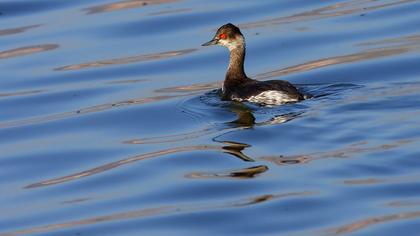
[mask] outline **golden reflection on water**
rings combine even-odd
[[[343,183],[347,185],[364,185],[383,184],[390,184],[401,183],[414,182],[418,182],[420,179],[420,175],[416,175],[412,176],[401,176],[390,178],[372,178],[358,179],[344,180]]]
[[[0,233],[0,236],[15,236],[39,233],[44,233],[81,226],[92,225],[100,223],[136,219],[155,216],[165,216],[174,214],[178,214],[200,212],[231,208],[246,207],[257,204],[261,204],[270,201],[292,198],[303,197],[308,197],[319,194],[318,192],[308,191],[302,191],[300,192],[292,192],[258,195],[253,197],[232,201],[217,203],[212,202],[201,204],[185,204],[169,205],[151,208],[135,210],[90,218],[42,226],[30,228],[4,233]]]
[[[23,56],[31,54],[53,50],[59,47],[59,45],[57,44],[42,44],[44,45],[39,45],[27,46],[13,49],[0,52],[0,59],[10,58],[12,57]]]
[[[338,17],[340,16],[360,13],[364,13],[384,8],[398,5],[417,1],[415,0],[384,1],[372,0],[352,0],[354,1],[349,1],[337,3],[324,7],[288,16],[279,17],[253,22],[238,25],[241,28],[253,28],[264,27],[274,25],[285,24],[308,21],[318,20],[326,18]]]
[[[256,75],[257,79],[267,79],[293,73],[297,73],[340,64],[356,62],[375,59],[385,57],[395,56],[409,52],[420,51],[420,35],[416,34],[414,35],[403,36],[379,41],[366,42],[357,44],[356,46],[363,47],[369,46],[371,48],[357,53],[327,58],[323,58],[316,60],[280,69],[262,73]],[[400,1],[399,3],[412,2],[410,1]]]
[[[81,115],[94,113],[117,108],[120,107],[132,105],[136,105],[149,103],[156,102],[168,99],[179,97],[194,95],[195,93],[187,94],[168,96],[159,96],[143,98],[134,99],[116,102],[114,103],[109,103],[97,105],[80,109],[79,110],[66,112],[48,115],[19,120],[6,121],[0,123],[0,128],[7,128],[20,126],[33,124],[44,123],[50,121],[63,119],[77,116]]]
[[[183,55],[188,54],[197,50],[198,49],[184,49],[182,50],[171,51],[165,52],[157,53],[142,55],[120,58],[90,62],[73,65],[63,66],[64,67],[55,68],[54,70],[58,71],[77,70],[100,67],[132,63],[148,61],[165,59],[169,58]]]
[[[36,94],[41,93],[46,91],[47,90],[43,90],[39,89],[41,90],[35,90],[21,91],[6,93],[0,93],[0,97],[5,97],[20,96]]]
[[[390,86],[384,87],[382,86],[378,88],[372,88],[369,92],[369,94],[359,94],[352,96],[352,100],[344,100],[343,99],[342,104],[346,104],[353,103],[356,101],[364,101],[373,100],[373,98],[378,98],[380,99],[398,97],[405,96],[414,95],[418,94],[420,90],[420,83],[412,82],[414,83],[403,83],[393,84]],[[407,113],[407,114],[412,112],[404,112]],[[411,111],[415,113],[417,111]],[[403,115],[405,114],[400,114]],[[392,118],[394,117],[389,117]]]
[[[199,83],[190,85],[171,87],[167,88],[163,88],[155,90],[155,92],[162,93],[174,93],[174,92],[178,93],[183,92],[202,91],[214,89],[219,88],[221,88],[222,84],[221,80],[217,82],[209,83]]]
[[[15,34],[22,33],[30,29],[36,28],[42,25],[40,24],[36,24],[38,25],[32,25],[20,27],[15,28],[3,29],[0,30],[0,36],[3,36]]]
[[[290,156],[270,156],[260,157],[259,159],[271,162],[278,165],[297,164],[304,164],[312,161],[333,158],[348,158],[352,156],[364,153],[368,153],[379,152],[398,148],[403,145],[408,144],[414,142],[413,140],[400,140],[391,143],[374,146],[368,147],[368,142],[363,142],[355,143],[346,147],[339,149],[330,151],[322,152],[318,152],[309,154],[305,154]]]
[[[183,152],[203,150],[221,150],[220,146],[199,145],[195,146],[189,146],[167,149],[149,153],[134,156],[124,159],[106,164],[84,171],[58,178],[43,181],[25,186],[24,188],[32,188],[41,187],[58,184],[70,181],[79,179],[101,173],[115,168],[135,162],[162,156],[176,153]]]
[[[89,201],[87,200],[91,200],[91,198],[79,198],[75,199],[65,201],[62,201],[61,204],[74,204]]]
[[[164,15],[176,13],[180,13],[189,12],[193,10],[192,8],[182,8],[178,9],[174,9],[161,11],[150,13],[147,15],[153,16]]]
[[[420,205],[420,200],[418,199],[413,199],[415,200],[409,199],[411,200],[403,200],[390,202],[386,205],[393,207],[419,207]]]
[[[368,178],[366,179],[349,180],[347,180],[343,181],[344,184],[353,185],[366,185],[382,183],[385,181],[375,178]]]
[[[297,65],[267,72],[259,74],[256,77],[259,79],[266,79],[276,77],[293,73],[303,72],[321,68],[329,66],[366,60],[376,59],[377,58],[393,56],[405,53],[410,51],[410,48],[406,47],[396,48],[380,49],[368,51],[361,52],[353,54],[339,56],[335,57],[319,59],[319,60],[312,61]]]
[[[118,80],[107,82],[105,83],[110,84],[131,84],[143,82],[149,81],[146,79],[130,79],[128,80]]]
[[[178,2],[180,0],[127,0],[125,1],[121,1],[113,3],[100,5],[92,7],[86,8],[87,14],[91,14],[108,12],[121,10],[134,8],[143,7],[149,5],[154,5],[161,4]]]
[[[342,235],[352,233],[359,231],[368,227],[372,227],[378,224],[389,223],[387,222],[405,220],[411,219],[415,219],[420,217],[420,211],[413,211],[411,212],[402,212],[400,213],[381,216],[373,217],[361,220],[330,229],[326,230],[320,234],[323,235]]]
[[[92,225],[104,222],[108,222],[112,221],[128,219],[137,218],[160,215],[166,213],[170,213],[171,211],[176,212],[176,210],[172,207],[160,207],[158,208],[143,209],[135,211],[125,212],[91,218],[61,223],[31,228],[19,230],[11,232],[5,233],[0,233],[0,236],[15,236],[39,233],[45,233],[58,230],[75,227],[77,226]]]
[[[133,139],[125,141],[123,141],[123,143],[128,144],[159,144],[175,142],[186,141],[184,140],[194,139],[210,134],[211,134],[218,131],[210,128],[205,128],[203,129],[202,129],[186,133],[170,135],[157,137],[149,137],[138,139]]]
[[[194,172],[186,175],[187,178],[198,179],[202,179],[221,178],[235,178],[244,179],[253,178],[257,176],[262,173],[266,172],[268,169],[268,167],[264,165],[260,165],[252,167],[235,170],[233,170],[222,172]]]
[[[59,184],[70,181],[76,180],[108,171],[109,170],[125,165],[139,161],[163,156],[176,153],[198,151],[217,151],[229,154],[234,156],[244,161],[254,161],[251,158],[243,154],[242,150],[250,145],[232,142],[221,142],[226,146],[214,145],[204,145],[186,146],[167,149],[162,150],[143,154],[134,156],[124,159],[102,165],[80,172],[61,177],[43,181],[37,183],[29,184],[23,188],[32,188],[43,187],[51,185]]]
[[[376,46],[374,47],[381,46],[385,46],[389,47],[393,45],[396,46],[420,46],[420,34],[415,34],[413,35],[403,36],[395,38],[391,38],[377,41],[367,42],[357,44],[357,46]]]

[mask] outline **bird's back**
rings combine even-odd
[[[249,79],[240,84],[234,88],[231,92],[231,100],[243,101],[247,101],[257,103],[270,105],[274,105],[283,104],[289,102],[294,102],[299,101],[304,99],[303,95],[291,84],[289,82],[280,80],[260,81],[253,80]]]

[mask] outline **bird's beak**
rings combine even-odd
[[[214,38],[212,40],[206,43],[202,44],[202,46],[206,46],[215,45],[218,43],[218,39]]]

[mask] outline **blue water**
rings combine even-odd
[[[302,0],[263,1],[97,0],[0,0],[0,235],[363,235],[418,235],[420,220],[420,0],[360,0],[324,1]],[[286,79],[314,97],[299,103],[270,107],[221,101],[219,93],[228,61],[226,48],[199,46],[211,38],[218,27],[231,21],[240,27],[247,40],[246,72],[249,76],[261,80]]]

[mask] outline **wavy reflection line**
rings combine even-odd
[[[32,125],[57,120],[64,119],[81,115],[89,114],[103,111],[131,105],[137,105],[155,102],[158,102],[164,100],[186,96],[194,95],[196,93],[191,93],[189,94],[176,95],[168,96],[158,96],[145,98],[141,98],[129,100],[121,101],[113,103],[109,103],[83,108],[78,110],[49,115],[20,120],[16,120],[3,122],[0,123],[0,128],[8,128],[21,126],[28,125]]]
[[[369,100],[378,99],[397,97],[405,96],[416,95],[419,93],[420,89],[420,83],[416,82],[411,82],[409,83],[395,83],[386,87],[381,86],[381,87],[372,88],[370,91],[369,95],[365,94],[358,94],[352,97],[351,101],[342,101],[343,104],[348,104],[353,103],[356,101],[365,101]]]
[[[36,28],[41,26],[41,24],[35,24],[37,25],[32,25],[20,27],[14,28],[4,29],[0,30],[0,36],[4,36],[9,35],[22,33],[30,29]]]
[[[31,54],[43,52],[51,50],[53,50],[59,47],[59,45],[57,44],[42,44],[44,45],[39,45],[27,46],[13,49],[0,52],[0,59],[2,59],[14,57],[23,56]]]
[[[142,160],[181,152],[200,151],[206,150],[207,151],[218,151],[229,154],[238,158],[244,161],[254,162],[254,160],[241,152],[246,148],[251,146],[247,144],[232,142],[225,141],[220,143],[224,144],[224,146],[208,145],[203,145],[187,146],[167,149],[149,153],[134,156],[124,159],[106,164],[84,171],[62,177],[39,182],[25,186],[24,188],[29,188],[42,187],[50,185],[59,184],[65,182],[82,178],[101,173],[105,171],[113,169],[120,166],[125,165]]]
[[[263,165],[259,165],[259,166],[250,167],[241,169],[233,170],[222,172],[195,172],[188,174],[185,176],[186,178],[197,179],[202,179],[223,178],[233,178],[246,179],[253,178],[265,172],[269,169],[267,166]]]
[[[155,92],[160,93],[177,93],[197,91],[202,91],[219,88],[221,87],[222,83],[221,81],[216,81],[218,82],[206,83],[200,83],[189,85],[172,87],[157,89],[156,88]]]
[[[178,134],[163,136],[145,138],[137,139],[133,139],[125,141],[122,142],[125,144],[159,144],[176,142],[194,139],[214,133],[220,131],[217,129],[207,128],[203,128],[205,129],[202,129],[186,133]]]
[[[364,179],[360,179],[344,180],[343,183],[347,185],[367,185],[374,184],[383,183],[386,181],[376,178],[368,178]]]
[[[149,5],[154,5],[170,3],[178,2],[180,0],[127,0],[125,1],[121,1],[113,3],[100,5],[91,7],[84,9],[87,13],[88,14],[94,14],[108,12],[134,8],[143,7]]]
[[[104,83],[109,84],[133,84],[143,82],[150,81],[146,79],[129,79],[127,80],[117,80],[106,82]]]
[[[167,143],[182,142],[188,140],[195,139],[213,134],[220,132],[224,133],[234,131],[239,129],[243,129],[243,127],[233,127],[227,126],[229,127],[210,127],[189,132],[178,134],[164,136],[160,136],[144,138],[140,138],[123,141],[124,144],[142,145],[145,144],[160,144]]]
[[[55,71],[59,71],[78,70],[92,68],[124,64],[148,61],[165,59],[169,58],[183,55],[188,54],[197,50],[198,49],[182,49],[184,50],[179,50],[163,52],[150,54],[133,56],[129,57],[111,59],[84,63],[54,68]]]
[[[7,97],[20,96],[36,94],[41,93],[46,91],[47,90],[38,89],[40,90],[35,90],[21,91],[6,93],[0,93],[0,97]]]
[[[327,18],[338,17],[346,15],[359,13],[363,13],[397,5],[404,4],[417,1],[415,0],[402,0],[388,3],[384,3],[380,1],[374,0],[355,0],[351,1],[337,3],[316,9],[303,12],[297,14],[269,19],[253,22],[241,24],[238,26],[241,28],[253,28],[264,27],[272,25],[286,24],[298,22],[318,20]]]
[[[330,229],[325,230],[325,233],[327,233],[327,235],[342,235],[356,232],[369,227],[372,227],[378,224],[381,224],[389,222],[402,220],[415,219],[420,217],[420,211],[414,211],[410,212],[402,212],[400,213],[381,216],[373,217],[361,220]],[[321,234],[324,235],[326,234]]]
[[[65,222],[63,223],[53,224],[31,228],[23,229],[4,233],[0,233],[0,236],[15,236],[38,233],[45,233],[60,230],[72,228],[80,226],[84,226],[116,221],[137,219],[155,216],[165,216],[175,214],[181,214],[207,211],[231,208],[237,208],[246,207],[267,202],[269,201],[301,197],[307,197],[319,194],[319,192],[311,191],[303,191],[299,192],[292,192],[272,194],[265,194],[243,199],[239,199],[235,201],[216,203],[194,204],[174,205],[170,205],[152,208],[140,209],[132,211],[123,212],[79,220]]]
[[[168,14],[181,13],[190,12],[194,9],[190,8],[182,8],[178,9],[166,10],[162,11],[154,12],[147,14],[150,16],[166,15]]]
[[[256,75],[258,79],[266,79],[274,77],[277,77],[288,74],[308,71],[334,65],[354,62],[392,56],[402,54],[410,51],[410,47],[403,47],[399,48],[395,48],[381,49],[368,51],[352,54],[334,57],[321,59],[304,63],[281,69],[267,72]]]
[[[412,200],[407,200],[393,201],[388,203],[387,205],[391,207],[419,207],[420,205],[420,201],[419,199],[416,199]]]
[[[420,175],[416,175],[412,176],[405,176],[393,177],[392,179],[382,178],[373,178],[359,179],[355,179],[345,180],[341,183],[348,185],[363,185],[382,184],[402,183],[409,182],[416,182],[420,179]]]
[[[146,217],[168,214],[172,212],[176,212],[176,208],[171,206],[172,207],[161,207],[157,208],[143,209],[135,211],[125,212],[91,218],[60,223],[25,229],[17,230],[12,232],[0,233],[0,236],[17,236],[21,235],[45,233],[54,231],[58,230],[71,228],[79,226],[92,225],[100,223],[109,222],[120,220],[139,218]]]
[[[395,38],[390,38],[376,41],[366,42],[360,43],[356,45],[359,46],[384,46],[384,45],[389,47],[391,45],[396,45],[394,44],[401,45],[407,45],[420,46],[419,44],[420,42],[420,34],[415,34],[413,35],[403,36]]]
[[[168,149],[158,151],[139,155],[134,156],[124,159],[106,164],[84,171],[62,177],[43,181],[25,186],[24,188],[32,188],[43,187],[62,183],[86,177],[101,173],[118,167],[124,165],[143,160],[161,156],[166,155],[183,152],[197,151],[202,150],[212,150],[216,151],[218,150],[223,152],[234,153],[234,150],[225,150],[224,147],[213,145],[197,145],[195,146],[187,146]]]
[[[92,199],[91,198],[87,198],[88,197],[84,198],[79,198],[70,200],[62,201],[61,204],[75,204],[88,201]]]
[[[378,152],[398,148],[404,145],[415,142],[415,140],[400,140],[395,142],[369,147],[364,147],[368,144],[359,142],[340,149],[324,152],[318,152],[309,154],[305,154],[289,156],[268,156],[257,158],[259,159],[271,162],[278,165],[299,164],[303,164],[307,163],[311,161],[319,160],[331,158],[346,158],[356,154]]]

